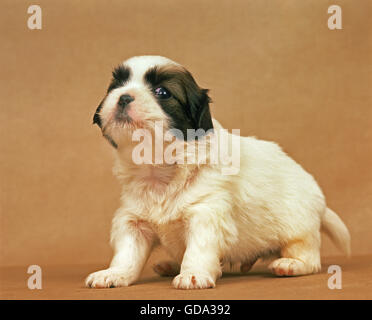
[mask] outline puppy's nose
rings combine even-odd
[[[134,101],[134,97],[131,96],[127,94],[123,94],[125,95],[120,96],[118,103],[119,106],[124,109],[130,102]]]

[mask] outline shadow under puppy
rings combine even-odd
[[[139,277],[152,249],[158,245],[163,245],[174,261],[160,263],[153,269],[162,275],[175,276],[173,283],[174,288],[189,289],[214,287],[223,265],[241,263],[241,271],[248,271],[258,258],[275,255],[276,259],[271,262],[269,269],[275,274],[281,276],[298,276],[317,272],[321,270],[320,253],[321,238],[320,233],[322,228],[346,254],[350,254],[350,238],[348,230],[341,220],[331,209],[327,208],[323,193],[311,175],[284,153],[277,144],[250,137],[239,137],[240,159],[239,173],[232,175],[221,174],[221,165],[206,163],[154,163],[154,144],[160,143],[163,147],[171,142],[156,141],[156,123],[160,124],[163,131],[177,129],[176,142],[183,147],[188,144],[198,145],[209,137],[217,136],[221,125],[210,116],[208,91],[199,87],[189,72],[182,66],[166,58],[158,56],[137,56],[124,62],[114,70],[112,80],[106,95],[96,111],[94,121],[101,129],[104,137],[114,146],[115,160],[114,172],[122,185],[121,206],[115,214],[112,224],[111,239],[114,255],[109,268],[89,274],[85,285],[95,288],[126,286],[133,284]],[[145,144],[150,148],[152,162],[139,164],[134,161],[133,154],[139,143],[134,136],[139,129],[146,130],[152,134]],[[187,129],[202,129],[209,133],[197,139],[187,139]]]

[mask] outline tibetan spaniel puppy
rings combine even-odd
[[[114,171],[122,186],[121,204],[112,221],[111,242],[114,252],[109,268],[89,274],[85,285],[95,288],[129,286],[137,281],[153,248],[161,244],[174,260],[162,262],[154,266],[154,271],[163,276],[174,276],[173,287],[183,289],[197,289],[215,287],[216,280],[221,276],[223,265],[240,265],[241,272],[247,272],[258,258],[270,258],[269,270],[277,276],[297,276],[319,272],[321,268],[320,253],[321,238],[320,231],[324,230],[341,250],[350,255],[350,236],[348,230],[337,214],[327,207],[323,193],[312,176],[281,150],[277,144],[250,137],[235,136],[239,143],[232,149],[239,149],[239,168],[232,174],[224,174],[220,162],[196,161],[180,161],[189,155],[186,147],[198,145],[217,137],[223,129],[210,115],[208,90],[199,87],[191,74],[182,65],[160,56],[136,56],[122,63],[114,71],[107,93],[95,112],[93,122],[99,126],[104,136],[113,148],[116,160]],[[173,161],[154,161],[171,143],[179,155],[172,157]],[[143,144],[141,154],[147,153],[149,159],[141,163],[135,157],[139,144]],[[156,136],[156,129],[173,134],[172,139],[162,139]],[[189,130],[201,130],[202,134],[189,138]],[[227,139],[225,145],[231,149],[232,139]],[[141,130],[150,134],[139,139]],[[207,151],[207,161],[212,155]]]

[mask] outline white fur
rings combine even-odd
[[[89,275],[85,283],[92,287],[128,286],[138,279],[152,248],[160,243],[175,260],[171,264],[170,275],[181,270],[172,283],[175,287],[185,289],[214,287],[217,278],[221,276],[221,265],[228,263],[242,263],[242,270],[248,270],[257,258],[278,255],[277,259],[268,266],[276,275],[299,275],[317,272],[321,269],[319,249],[321,244],[320,231],[324,217],[328,215],[327,222],[323,227],[344,247],[349,247],[349,237],[347,229],[335,214],[329,215],[323,194],[312,176],[282,151],[277,144],[250,137],[240,137],[240,172],[236,175],[222,175],[219,165],[195,165],[171,166],[134,165],[129,157],[134,144],[123,142],[116,152],[116,162],[114,171],[122,185],[121,206],[116,213],[112,225],[111,240],[114,250],[114,257],[109,268]],[[141,75],[151,66],[160,63],[170,63],[168,59],[157,57],[135,57],[125,63]],[[115,89],[123,93],[137,85],[139,96],[146,97],[152,113],[166,119],[153,100],[144,89],[139,75],[127,87]],[[108,115],[114,103],[107,100],[102,113]],[[214,120],[215,129],[221,126]],[[163,263],[161,271],[168,267]]]

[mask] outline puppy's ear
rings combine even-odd
[[[101,119],[99,113],[102,108],[103,102],[104,101],[103,99],[97,108],[93,117],[93,124],[97,124],[100,128],[102,128],[102,124]]]
[[[201,129],[207,131],[213,128],[213,125],[209,105],[211,101],[210,97],[208,95],[208,89],[203,89],[198,86],[190,73],[189,76],[189,80],[186,86],[187,103],[188,103],[190,109],[190,115],[194,123],[194,130]]]
[[[194,116],[196,125],[198,127],[195,129],[203,129],[206,131],[213,128],[212,118],[210,112],[209,104],[211,101],[210,97],[208,95],[208,89],[200,89],[199,97],[198,100],[199,100],[196,106],[196,111]]]

